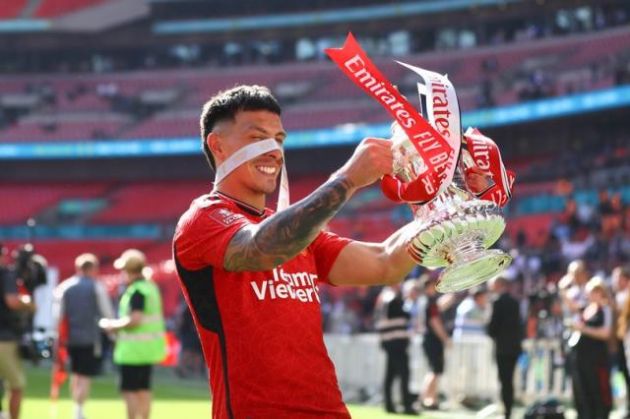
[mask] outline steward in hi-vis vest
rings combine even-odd
[[[127,249],[114,263],[114,267],[122,272],[122,277],[127,287],[119,302],[119,319],[102,319],[99,323],[100,327],[110,333],[117,332],[117,340],[114,352],[114,362],[120,366],[120,389],[127,406],[128,417],[135,417],[149,418],[151,403],[151,379],[153,365],[162,361],[166,355],[165,325],[162,313],[161,295],[158,288],[154,282],[146,278],[143,272],[146,266],[146,256],[137,249]]]
[[[140,277],[130,284],[121,298],[119,306],[119,319],[131,315],[131,298],[138,291],[144,298],[144,311],[141,324],[133,328],[119,330],[116,346],[114,352],[114,363],[119,364],[138,365],[159,363],[166,357],[165,325],[162,313],[162,304],[159,290],[154,282]]]

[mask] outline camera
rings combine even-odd
[[[19,351],[22,359],[30,360],[33,364],[37,364],[41,360],[51,358],[53,349],[53,342],[52,338],[47,338],[44,333],[44,330],[37,330],[30,333],[24,333],[21,338],[19,345]]]
[[[47,275],[46,271],[47,267],[47,262],[43,257],[35,253],[33,246],[30,244],[26,244],[16,252],[15,257],[14,267],[16,275],[22,282],[22,284],[31,295],[38,286],[47,284]]]

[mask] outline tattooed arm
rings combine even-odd
[[[224,259],[224,268],[229,271],[252,271],[269,270],[294,257],[313,241],[327,222],[333,217],[357,189],[370,184],[392,170],[391,150],[389,141],[378,139],[364,139],[357,148],[349,161],[325,183],[305,199],[276,214],[259,224],[248,225],[237,232],[228,245]]]
[[[337,177],[328,181],[305,199],[276,214],[259,224],[250,224],[236,233],[229,245],[226,253],[224,266],[227,271],[255,271],[273,268],[294,257],[314,240],[328,220],[330,220],[348,199],[354,190],[349,181],[343,177]]]

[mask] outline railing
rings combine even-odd
[[[381,393],[385,367],[385,354],[380,348],[378,336],[374,334],[348,335],[327,335],[325,339],[331,358],[335,364],[341,388],[346,399],[351,401],[373,396],[378,397]],[[473,396],[495,400],[498,400],[499,390],[496,365],[493,354],[493,343],[488,337],[465,337],[461,340],[453,342],[453,346],[445,354],[445,372],[440,382],[440,390],[450,398],[456,399],[461,396]],[[524,351],[518,362],[514,376],[516,397],[525,403],[551,396],[566,400],[571,398],[570,382],[566,376],[563,362],[560,356],[560,342],[556,340],[528,340],[523,343]],[[423,377],[429,367],[421,347],[421,337],[415,337],[409,347],[411,378],[410,384],[412,391],[419,392]],[[622,396],[624,389],[618,389],[616,397]]]

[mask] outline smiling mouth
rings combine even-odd
[[[256,168],[258,171],[263,173],[267,175],[273,175],[277,173],[278,169],[277,167],[273,166],[269,166],[257,165]]]

